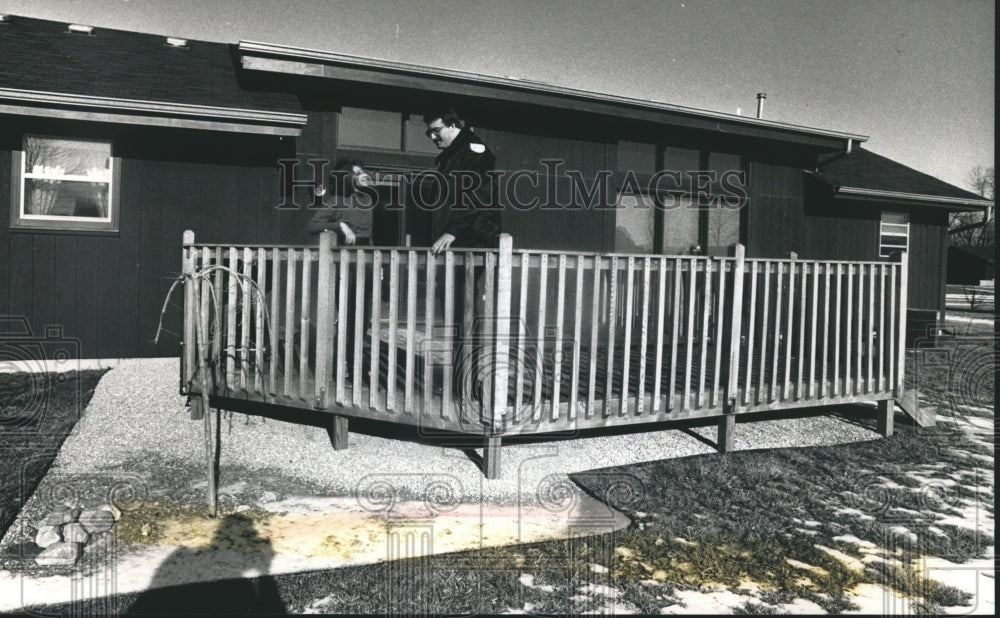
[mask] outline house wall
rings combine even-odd
[[[78,339],[81,358],[177,356],[179,338],[169,333],[153,344],[161,309],[173,279],[180,273],[182,232],[186,229],[194,230],[198,242],[276,242],[300,244],[307,241],[304,232],[306,211],[280,211],[275,208],[279,182],[276,155],[287,147],[277,138],[144,129],[138,130],[93,124],[27,120],[0,124],[0,315],[26,319],[36,337],[44,335],[47,326],[60,326],[64,337]],[[21,131],[50,135],[112,138],[115,155],[121,157],[120,224],[118,233],[94,233],[16,230],[9,227],[12,206],[12,151],[21,148]],[[180,295],[175,295],[165,315],[164,327],[173,333],[181,333]]]
[[[938,311],[944,309],[947,212],[931,209],[868,201],[834,200],[827,189],[814,184],[807,179],[801,168],[787,163],[752,161],[750,165],[751,205],[747,212],[745,233],[748,257],[787,257],[790,252],[796,252],[800,259],[878,261],[880,221],[882,211],[910,213],[910,232],[908,305],[912,309]]]

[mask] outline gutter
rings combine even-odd
[[[316,63],[342,65],[354,68],[423,77],[432,77],[545,94],[569,97],[599,102],[681,114],[730,122],[751,126],[763,127],[859,142],[867,142],[868,136],[730,114],[577,89],[531,80],[487,75],[463,71],[425,66],[281,45],[249,41],[240,41],[237,47],[240,54],[260,55],[297,61],[310,61]]]
[[[940,205],[965,207],[970,208],[985,208],[994,205],[992,200],[936,196],[912,193],[844,186],[838,186],[834,188],[834,194],[850,199],[881,199],[912,202],[933,203]]]
[[[254,132],[284,135],[299,135],[308,118],[305,114],[151,101],[5,88],[0,88],[0,112],[7,113],[64,117],[79,117],[83,119],[138,124],[148,124],[242,132]],[[51,113],[44,113],[49,107],[54,108]]]

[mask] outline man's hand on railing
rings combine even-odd
[[[451,245],[455,240],[455,236],[445,232],[434,244],[432,247],[432,253],[437,254],[449,249]]]
[[[344,235],[345,244],[350,245],[354,245],[356,240],[356,235],[346,223],[340,221],[340,228]]]

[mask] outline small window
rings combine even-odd
[[[118,231],[118,211],[116,185],[118,178],[117,159],[112,156],[112,145],[110,141],[87,140],[35,135],[24,135],[23,149],[14,156],[14,178],[15,206],[12,210],[12,227],[44,229]]]
[[[401,114],[394,112],[348,107],[343,107],[340,114],[338,143],[342,146],[366,147],[396,150],[401,150],[401,139],[402,123]]]
[[[895,252],[908,251],[909,223],[909,216],[904,213],[883,212],[880,224],[880,257],[885,258],[891,257]]]

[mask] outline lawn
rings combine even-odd
[[[838,613],[856,608],[853,594],[860,588],[877,586],[909,599],[908,611],[939,614],[944,608],[967,607],[974,601],[963,591],[926,578],[916,567],[919,558],[937,556],[959,565],[981,557],[994,542],[992,525],[968,526],[969,509],[993,521],[993,378],[996,365],[992,337],[986,330],[967,331],[922,348],[909,359],[908,377],[920,382],[924,403],[938,407],[938,426],[920,430],[897,415],[896,434],[889,438],[834,446],[774,449],[688,457],[585,472],[572,477],[579,487],[626,513],[633,524],[620,532],[340,569],[190,585],[143,594],[127,594],[72,606],[74,611],[133,610],[150,607],[173,613],[232,607],[204,604],[248,594],[267,597],[269,611],[382,614],[389,613],[497,614],[512,611],[540,614],[564,614],[589,612],[652,613],[693,602],[691,596],[711,589],[727,596],[736,613]],[[874,425],[872,414],[841,408],[849,421]]]
[[[80,418],[105,370],[56,373],[0,373],[0,450],[4,455],[0,465],[0,539],[15,519],[23,503],[33,492],[50,467],[62,444]]]

